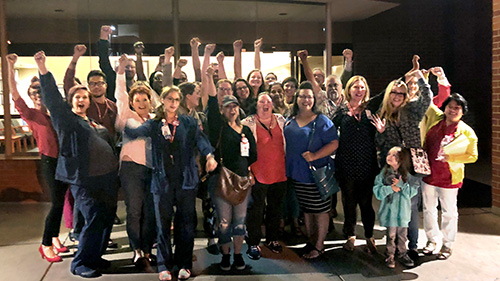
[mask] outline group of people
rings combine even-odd
[[[73,274],[88,278],[99,276],[101,270],[110,266],[110,262],[102,258],[107,246],[116,211],[118,187],[122,187],[126,206],[126,227],[134,263],[145,269],[157,263],[160,280],[171,280],[175,270],[178,279],[185,280],[191,276],[195,232],[197,221],[195,203],[197,196],[203,199],[204,229],[208,238],[208,251],[222,254],[220,268],[224,271],[246,269],[242,254],[244,240],[248,245],[246,253],[253,261],[261,258],[260,240],[264,237],[261,226],[265,225],[265,244],[273,253],[281,253],[280,229],[287,218],[298,235],[302,231],[297,219],[302,218],[307,242],[301,252],[304,259],[316,259],[324,254],[326,237],[337,202],[337,194],[326,199],[321,196],[309,167],[334,166],[344,211],[345,251],[355,251],[356,207],[360,207],[367,251],[375,253],[377,248],[373,235],[375,212],[372,205],[373,194],[382,201],[379,213],[380,225],[387,227],[387,266],[393,268],[397,259],[406,266],[413,266],[418,255],[419,203],[423,198],[424,228],[428,241],[422,253],[435,253],[440,233],[437,214],[438,199],[441,204],[443,244],[437,255],[441,259],[449,258],[457,231],[458,217],[456,198],[464,177],[464,164],[477,160],[477,136],[460,118],[467,112],[467,102],[460,94],[450,94],[450,85],[441,67],[420,70],[418,57],[414,57],[412,70],[400,78],[391,82],[381,94],[371,97],[368,83],[363,76],[353,76],[353,51],[344,50],[345,68],[341,78],[334,75],[326,77],[322,69],[310,69],[307,50],[298,52],[307,80],[299,84],[293,76],[280,81],[274,73],[263,74],[260,69],[261,38],[255,41],[255,68],[244,80],[241,69],[242,40],[234,41],[234,80],[228,80],[224,67],[224,53],[217,54],[217,63],[209,63],[216,44],[206,44],[201,62],[199,54],[200,40],[193,37],[191,44],[195,81],[190,83],[182,69],[188,61],[180,59],[172,72],[173,47],[166,48],[155,71],[147,78],[142,68],[143,42],[134,43],[137,61],[122,54],[115,70],[108,57],[110,26],[102,26],[98,48],[100,69],[89,72],[86,88],[74,77],[78,59],[87,51],[84,45],[75,45],[73,58],[64,77],[65,99],[59,92],[55,79],[46,66],[46,58],[43,50],[34,55],[40,73],[39,84],[29,86],[36,108],[28,108],[18,93],[14,76],[15,53],[8,56],[11,92],[17,109],[32,129],[40,149],[43,176],[51,191],[52,206],[46,221],[40,254],[50,262],[62,261],[58,254],[67,250],[58,239],[65,194],[69,186],[74,202],[74,228],[80,244],[70,267]],[[226,169],[251,182],[252,188],[242,190],[242,200],[231,203],[220,190],[222,169]],[[413,174],[411,149],[423,149],[427,152],[431,173],[425,176]],[[434,98],[428,82],[430,72],[438,78],[439,94]],[[157,257],[151,252],[156,241]]]

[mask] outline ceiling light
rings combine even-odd
[[[289,15],[285,12],[281,12],[283,13],[279,13],[279,16],[284,16]]]
[[[62,9],[55,9],[54,12],[64,12],[64,10]]]

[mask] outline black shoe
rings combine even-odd
[[[270,241],[265,244],[273,253],[277,253],[277,254],[281,253],[283,249],[279,242],[277,241]]]
[[[118,244],[112,241],[114,240],[110,239],[109,238],[107,248],[117,249],[118,248]]]
[[[82,266],[71,272],[75,275],[82,276],[80,277],[87,278],[95,278],[101,276],[101,273],[98,271],[85,266]]]
[[[234,254],[234,265],[237,270],[244,270],[246,267],[246,265],[242,256],[242,254]]]
[[[218,244],[216,243],[212,244],[208,244],[206,249],[207,249],[208,252],[213,255],[219,255],[220,251],[219,250]]]
[[[261,257],[261,250],[259,246],[253,245],[255,246],[249,246],[247,252],[246,252],[248,257],[253,260],[259,260]]]
[[[150,265],[155,266],[157,265],[157,256],[153,254],[150,253],[149,256],[148,255]]]
[[[75,234],[72,230],[70,233],[69,231],[68,238],[69,238],[71,242],[75,242],[78,241],[78,236],[80,235]]]
[[[114,225],[118,225],[122,224],[122,222],[118,216],[116,214],[113,222]]]
[[[231,268],[230,257],[232,256],[229,254],[223,254],[222,259],[220,265],[221,270],[225,271],[229,271]]]
[[[408,250],[408,252],[407,253],[410,258],[414,261],[415,261],[419,258],[419,254],[417,250],[415,249],[413,250]]]

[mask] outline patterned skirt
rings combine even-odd
[[[314,213],[316,214],[329,212],[331,207],[331,196],[326,201],[322,200],[321,196],[315,183],[303,183],[292,180],[296,193],[299,204],[300,209],[305,213]]]

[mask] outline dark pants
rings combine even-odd
[[[105,252],[110,235],[117,206],[117,191],[116,186],[117,176],[117,172],[116,171],[103,175],[86,178],[84,183],[80,185],[71,185],[71,190],[75,199],[75,204],[79,209],[85,221],[85,223],[80,233],[78,251],[71,265],[71,271],[74,272],[80,268],[88,267],[95,269],[101,260],[101,256]]]
[[[355,228],[357,219],[356,208],[358,204],[360,208],[362,221],[365,233],[365,238],[371,238],[373,235],[373,231],[375,219],[375,213],[372,204],[374,178],[371,177],[363,180],[340,180],[340,185],[342,193],[342,199],[344,211],[344,218],[345,216],[343,231],[345,236],[355,236]]]
[[[150,253],[154,240],[156,234],[154,213],[153,196],[150,190],[151,180],[151,170],[145,166],[129,161],[122,161],[119,176],[120,174],[121,185],[124,192],[127,216],[126,221],[126,227],[130,245],[133,250],[141,250],[146,253]]]
[[[422,203],[422,188],[421,184],[423,180],[419,179],[419,185],[418,194],[411,198],[411,219],[409,223],[408,232],[407,237],[409,242],[407,247],[411,250],[416,250],[418,247],[417,243],[418,243],[420,219],[419,211],[419,207]]]
[[[166,192],[158,194],[153,194],[155,210],[157,230],[157,237],[158,271],[161,272],[167,270],[171,271],[176,264],[180,268],[191,269],[194,243],[195,229],[195,217],[196,215],[195,204],[197,189],[186,190],[182,189],[182,181],[169,181],[168,188]],[[174,223],[174,238],[176,245],[175,258],[172,252],[171,237],[171,224],[174,213],[174,205],[176,208]]]
[[[206,236],[210,239],[216,238],[217,234],[216,233],[216,217],[215,206],[209,192],[209,183],[212,183],[214,181],[210,181],[210,175],[208,179],[203,182],[200,181],[198,188],[197,197],[202,200],[203,222],[203,228]],[[197,225],[197,216],[195,216],[196,221],[194,225]]]
[[[57,163],[57,158],[53,158],[48,156],[42,155],[41,158],[41,173],[42,179],[49,188],[51,197],[51,208],[46,218],[42,242],[43,245],[48,246],[52,246],[52,238],[59,236],[61,222],[64,206],[64,198],[68,185],[55,179],[55,174]]]
[[[248,234],[247,240],[247,244],[251,246],[258,245],[262,236],[261,226],[265,211],[266,237],[266,241],[275,241],[279,239],[279,231],[280,219],[282,218],[283,202],[287,187],[286,181],[268,185],[257,182],[252,188],[247,211],[247,220],[246,222]]]

